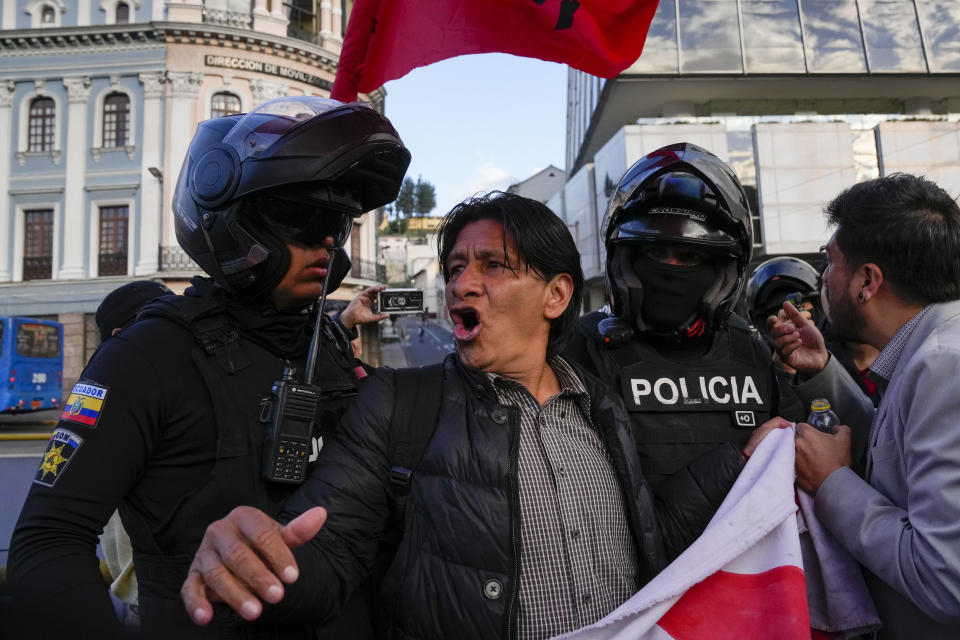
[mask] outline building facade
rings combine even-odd
[[[290,95],[328,96],[336,70],[345,21],[353,2],[340,0],[3,0],[0,27],[0,132],[0,229],[0,314],[48,317],[66,325],[64,383],[70,385],[97,344],[92,314],[106,293],[131,279],[157,279],[180,291],[199,270],[177,245],[170,206],[176,180],[196,125],[204,119],[243,112],[271,98]],[[376,263],[376,225],[365,218],[356,225],[346,248],[354,267],[337,296],[350,298],[358,289],[385,280]],[[382,110],[384,93],[380,90],[360,97]],[[375,344],[365,344],[364,353],[376,362],[378,351]],[[376,331],[363,336],[371,343]]]
[[[606,259],[600,229],[608,198],[624,171],[642,156],[666,144],[685,141],[705,147],[729,163],[744,184],[754,212],[754,263],[773,255],[791,254],[812,259],[829,237],[822,215],[823,206],[843,188],[862,180],[899,171],[925,175],[955,195],[960,194],[960,2],[950,0],[660,0],[641,58],[616,79],[604,80],[573,70],[568,73],[567,180],[562,192],[547,202],[575,231],[588,281],[588,309],[606,302],[603,273]]]

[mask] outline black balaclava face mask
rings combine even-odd
[[[638,314],[657,330],[670,331],[677,329],[692,318],[698,310],[701,300],[717,277],[717,268],[714,260],[693,266],[681,266],[662,263],[637,252],[633,261],[635,274],[643,285],[643,294],[640,309],[632,309],[633,314]]]

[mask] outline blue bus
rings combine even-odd
[[[15,412],[57,408],[61,405],[63,358],[63,348],[62,344],[63,328],[61,324],[53,321],[19,317],[0,317],[0,372],[3,376],[4,383],[0,385],[0,412]]]

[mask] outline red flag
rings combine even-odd
[[[374,90],[387,81],[401,77],[416,67],[465,54],[501,52],[563,63],[600,77],[614,77],[634,62],[640,55],[658,0],[356,0],[350,18],[331,97],[344,101],[355,101],[357,93]]]

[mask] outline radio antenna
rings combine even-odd
[[[317,317],[310,344],[304,379],[304,384],[313,384],[313,380],[315,372],[318,353],[322,336],[322,326],[324,309],[330,281],[331,274],[334,268],[334,261],[339,248],[335,247],[328,250],[330,256],[327,267],[327,272],[325,276],[322,293],[319,302]]]

